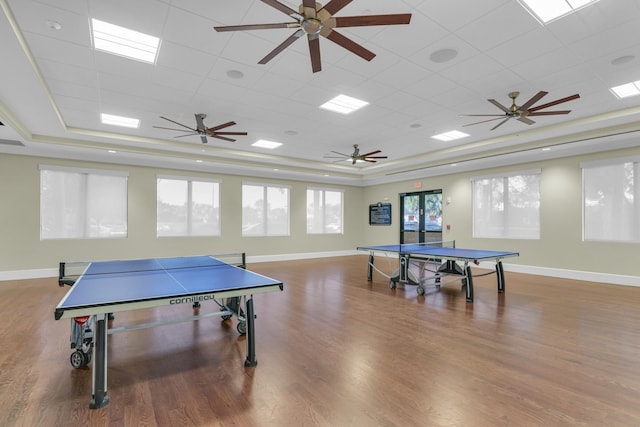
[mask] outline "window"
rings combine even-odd
[[[482,238],[507,238],[540,239],[540,218],[539,170],[472,178],[473,206],[473,237]]]
[[[289,187],[282,186],[244,183],[242,187],[242,236],[278,236],[289,235]]]
[[[40,236],[42,240],[53,239],[127,238],[127,173],[116,171],[80,169],[40,165]]]
[[[640,203],[634,203],[640,199],[640,185],[635,185],[635,181],[640,178],[640,158],[626,158],[582,164],[583,174],[583,232],[584,240],[626,242],[640,242]]]
[[[307,188],[307,234],[341,234],[343,231],[343,191],[314,188]]]
[[[157,177],[157,237],[180,236],[220,236],[220,229],[219,182],[206,180],[175,177]]]

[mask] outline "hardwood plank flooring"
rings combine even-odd
[[[244,368],[246,340],[237,334],[235,320],[223,322],[215,318],[109,335],[108,393],[112,402],[104,409],[90,410],[91,368],[73,369],[69,362],[69,320],[54,321],[53,310],[68,288],[59,288],[54,279],[0,282],[0,426],[475,426],[640,426],[640,289],[506,272],[506,294],[497,294],[494,275],[475,279],[475,303],[467,304],[458,282],[430,289],[420,297],[413,286],[390,289],[386,278],[375,272],[373,282],[367,282],[365,255],[307,260],[250,264],[249,269],[284,281],[285,292],[255,295],[257,368]],[[190,314],[191,307],[187,305],[118,313],[113,326]],[[391,270],[394,263],[381,261],[381,267]],[[204,305],[201,313],[218,308]]]

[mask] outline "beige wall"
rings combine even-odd
[[[451,197],[451,204],[443,204],[443,225],[451,224],[451,231],[443,230],[443,239],[456,241],[457,247],[518,251],[521,257],[508,259],[508,263],[552,269],[571,270],[619,275],[640,276],[640,243],[628,243],[586,242],[582,240],[582,177],[581,162],[607,158],[621,158],[640,154],[640,147],[591,155],[573,157],[436,177],[369,187],[365,189],[362,213],[364,217],[367,204],[387,200],[393,204],[393,227],[383,228],[366,225],[361,244],[381,244],[398,241],[399,207],[399,194],[432,189],[443,189],[443,200]],[[503,172],[533,169],[541,168],[540,192],[541,196],[541,240],[503,239],[472,239],[472,218],[471,177]],[[423,187],[416,191],[413,184],[419,180]]]
[[[291,186],[291,235],[286,237],[256,237],[246,238],[241,236],[241,191],[242,177],[129,166],[96,164],[0,154],[0,272],[52,268],[62,260],[82,260],[201,254],[244,251],[249,256],[299,254],[354,250],[358,245],[381,244],[398,242],[399,218],[399,193],[415,191],[414,182],[421,181],[423,190],[442,189],[444,198],[451,197],[451,203],[443,207],[444,224],[451,224],[451,230],[443,232],[444,239],[454,239],[459,247],[514,250],[520,252],[521,257],[509,259],[509,263],[552,269],[572,270],[620,275],[639,276],[640,244],[583,242],[581,228],[581,175],[580,162],[604,158],[614,158],[640,154],[640,147],[592,155],[567,158],[374,186],[364,188],[297,182],[285,182]],[[129,235],[127,239],[39,241],[39,167],[40,163],[124,170],[129,172]],[[524,169],[541,168],[541,240],[472,239],[471,192],[470,176]],[[196,238],[156,238],[156,173],[221,179],[222,233],[220,237]],[[345,189],[344,235],[306,235],[306,185]],[[368,205],[376,202],[390,202],[393,206],[392,226],[368,226]],[[280,183],[284,181],[249,178],[253,181]]]
[[[357,187],[314,184],[316,187],[345,189],[344,235],[306,235],[306,191],[308,183],[255,178],[251,178],[251,182],[285,183],[291,187],[290,199],[291,207],[290,237],[241,237],[241,187],[243,178],[238,176],[209,174],[187,171],[161,170],[143,167],[112,165],[8,155],[0,155],[0,198],[2,205],[0,212],[0,271],[11,271],[54,268],[61,261],[107,259],[244,252],[249,256],[354,250],[360,237],[361,226],[360,209],[363,190]],[[71,240],[39,240],[39,164],[46,164],[128,171],[128,237],[124,239]],[[218,237],[156,238],[156,175],[158,174],[221,179],[222,234]]]

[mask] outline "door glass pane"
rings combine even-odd
[[[425,194],[425,230],[429,232],[442,232],[442,193],[436,194]]]
[[[403,210],[404,214],[403,223],[403,243],[417,243],[419,240],[419,224],[420,216],[419,195],[405,195],[403,198]]]

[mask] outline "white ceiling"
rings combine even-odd
[[[307,43],[300,39],[264,66],[257,62],[295,31],[291,28],[219,33],[213,26],[289,22],[292,18],[258,0],[217,1],[213,0],[0,0],[4,12],[0,18],[0,122],[0,140],[20,141],[24,147],[0,142],[0,152],[69,158],[358,185],[396,181],[501,164],[640,145],[640,96],[619,101],[608,88],[640,79],[640,0],[604,0],[543,27],[514,0],[354,0],[335,16],[412,13],[410,25],[341,28],[339,32],[377,54],[370,63],[326,39],[321,38],[322,72],[312,73]],[[89,25],[91,17],[157,36],[162,40],[157,64],[151,65],[92,50]],[[533,126],[513,120],[490,132],[495,122],[462,127],[481,119],[460,114],[501,114],[487,99],[510,106],[509,92],[520,91],[519,105],[541,90],[550,92],[538,105],[577,93],[582,97],[553,109],[571,109],[570,115],[536,117]],[[213,138],[204,146],[198,136],[175,138],[176,133],[152,127],[169,125],[160,115],[195,127],[194,113],[207,113],[206,125],[210,127],[233,120],[238,124],[225,130],[249,132],[232,143]],[[323,158],[333,150],[350,154],[354,143],[364,152],[380,149],[389,159],[362,166]],[[317,108],[339,93],[366,100],[371,104],[350,115],[341,115]],[[141,119],[140,128],[131,130],[100,124],[100,112]],[[466,131],[471,136],[454,142],[439,142],[430,136],[452,130]],[[455,49],[458,54],[452,61],[435,63],[429,56],[442,49]],[[259,138],[283,142],[281,148],[270,150],[250,146]],[[242,71],[243,79],[228,77],[231,70]],[[61,30],[51,29],[47,21],[59,22]],[[282,0],[289,8],[298,9],[298,3]],[[542,153],[542,146],[555,146]]]

